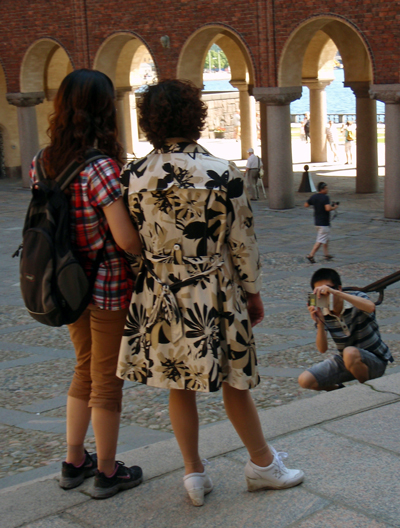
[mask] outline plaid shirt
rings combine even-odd
[[[105,245],[102,261],[100,265],[93,290],[92,303],[102,309],[107,310],[117,310],[129,307],[133,284],[133,277],[132,272],[123,252],[117,245],[110,234],[108,224],[103,209],[121,197],[119,178],[120,171],[118,166],[110,157],[92,162],[78,175],[69,187],[71,193],[70,202],[71,237],[73,246],[78,254],[84,268],[89,276],[98,251]],[[33,183],[38,180],[35,167],[36,161],[36,156],[31,164],[30,177]]]

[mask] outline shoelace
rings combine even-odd
[[[206,466],[211,466],[211,463],[206,459],[202,459],[202,463],[204,467],[204,471],[205,469]]]
[[[284,452],[278,452],[272,447],[271,446],[271,451],[274,455],[276,461],[278,465],[279,469],[282,473],[286,473],[287,469],[282,460],[288,458],[288,453]]]

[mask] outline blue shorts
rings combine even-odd
[[[318,384],[321,388],[354,380],[356,378],[345,367],[343,359],[338,353],[331,358],[325,360],[307,369],[315,378]],[[374,379],[383,376],[387,365],[387,361],[382,359],[370,352],[362,349],[358,349],[360,353],[362,362],[368,367],[369,373],[369,379]]]

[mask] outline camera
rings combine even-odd
[[[336,201],[332,201],[331,204],[333,206],[338,205],[339,207],[340,203],[339,201],[334,202]]]
[[[333,308],[333,296],[332,294],[320,296],[318,299],[317,294],[309,293],[308,296],[308,305],[316,307],[321,309],[323,315],[327,315]]]

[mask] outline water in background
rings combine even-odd
[[[334,72],[335,79],[330,85],[326,87],[327,111],[328,114],[355,114],[356,110],[356,106],[355,97],[351,89],[343,87],[344,77],[344,69],[335,69]],[[203,92],[227,92],[238,91],[232,87],[227,79],[220,79],[218,80],[204,80],[204,87]],[[295,101],[290,105],[291,114],[303,114],[309,111],[309,89],[303,85],[302,98]],[[383,102],[377,101],[377,114],[385,114],[385,106]]]
[[[344,77],[344,69],[335,69],[334,72],[335,79],[330,85],[326,87],[327,113],[330,114],[356,114],[356,99],[351,89],[343,87]],[[290,108],[291,114],[302,114],[309,111],[309,89],[303,85],[302,96],[301,98],[291,103]],[[382,101],[377,101],[377,114],[385,114],[385,105]]]

